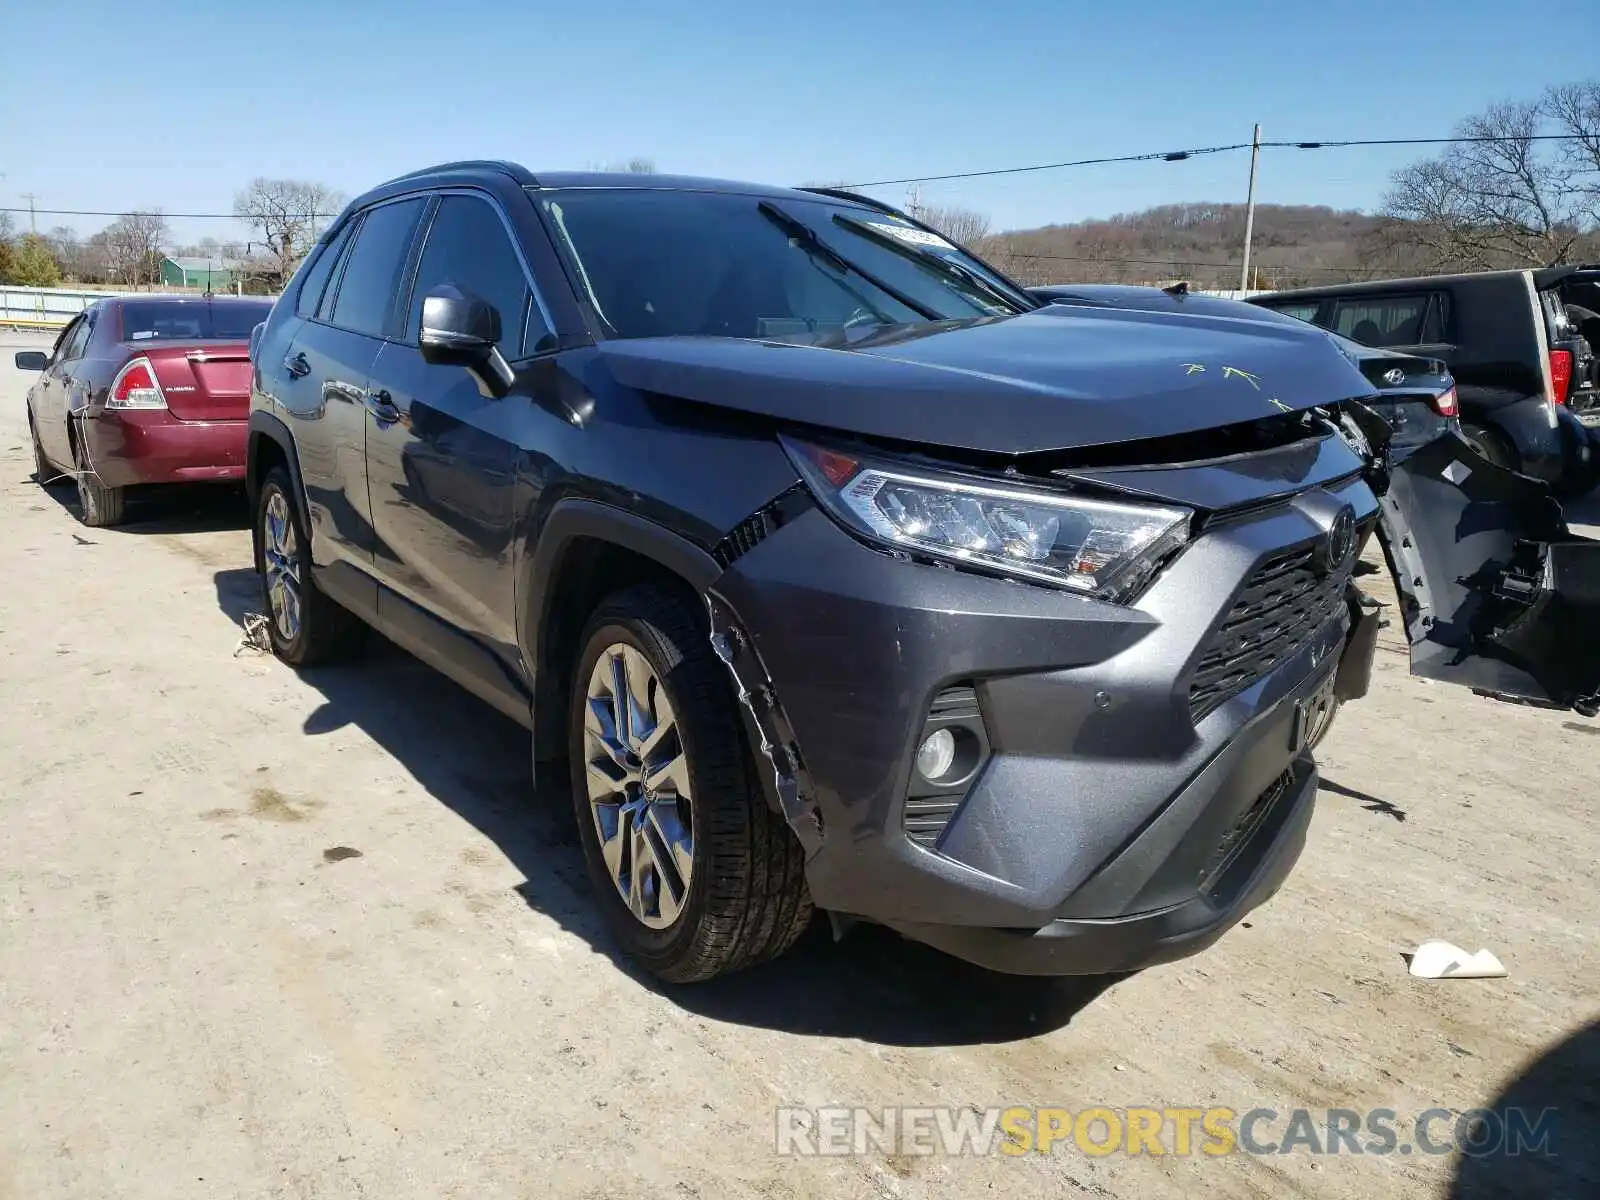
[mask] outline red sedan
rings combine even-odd
[[[243,481],[250,382],[249,339],[253,327],[267,318],[272,302],[262,299],[145,295],[98,300],[65,328],[49,353],[34,351],[16,353],[16,367],[43,373],[27,394],[36,476],[42,484],[67,473],[77,480],[82,521],[94,527],[119,524],[130,489],[149,484]]]

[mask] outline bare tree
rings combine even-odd
[[[138,286],[159,279],[160,255],[170,235],[164,216],[158,211],[124,214],[104,229],[104,244],[109,272],[118,280]]]
[[[915,214],[919,220],[942,233],[947,238],[958,245],[974,247],[989,236],[991,226],[988,217],[978,212],[960,208],[928,205],[919,207]]]
[[[617,174],[656,174],[658,169],[653,159],[641,156],[634,156],[629,158],[614,160],[608,163],[601,163],[596,160],[591,160],[588,169],[595,172]]]
[[[1582,233],[1600,216],[1600,192],[1585,190],[1600,178],[1581,152],[1535,138],[1567,122],[1587,127],[1595,103],[1587,84],[1553,90],[1536,102],[1497,104],[1457,126],[1456,136],[1473,140],[1455,144],[1439,156],[1403,167],[1393,175],[1384,203],[1385,215],[1410,223],[1405,231],[1426,254],[1429,269],[1468,269],[1557,264],[1567,261]],[[1589,128],[1600,144],[1600,122]]]
[[[1553,86],[1546,91],[1542,105],[1556,132],[1566,135],[1569,140],[1558,143],[1560,158],[1589,225],[1600,225],[1600,80],[1581,83]]]
[[[305,181],[257,178],[235,197],[234,210],[237,216],[259,231],[268,251],[272,268],[280,283],[288,278],[301,258],[310,250],[319,234],[338,213],[345,201],[342,195],[323,184]]]

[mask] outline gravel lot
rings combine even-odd
[[[1594,874],[1600,839],[1594,818],[1600,721],[1497,704],[1407,678],[1398,629],[1386,630],[1372,697],[1343,713],[1324,749],[1324,789],[1305,857],[1279,896],[1204,956],[1116,981],[1027,981],[988,976],[872,929],[834,945],[823,931],[772,969],[689,990],[656,987],[616,959],[590,911],[565,799],[530,794],[522,731],[395,649],[378,649],[364,665],[297,675],[269,658],[234,655],[242,613],[258,608],[242,502],[179,496],[149,506],[126,530],[88,531],[75,521],[73,492],[31,483],[21,376],[10,355],[40,338],[0,336],[0,1198],[502,1197],[1215,1196],[1375,1197],[1599,1194],[1600,967]],[[773,1147],[776,1105],[1157,1106],[1396,1109],[1404,1142],[1412,1114],[1493,1104],[1509,1090],[1512,1104],[1561,1107],[1557,1160],[1408,1155],[1090,1157],[1067,1145],[1051,1156],[778,1158]],[[1434,936],[1498,952],[1509,979],[1431,983],[1409,979],[1401,953]]]

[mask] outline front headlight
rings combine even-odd
[[[1162,563],[1188,540],[1191,515],[1188,509],[1103,500],[924,469],[829,449],[785,437],[780,441],[818,501],[837,519],[863,537],[893,549],[1050,584],[1118,603],[1136,595]]]

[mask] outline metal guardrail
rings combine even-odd
[[[0,326],[47,329],[59,329],[96,300],[119,293],[107,291],[25,287],[0,284]]]

